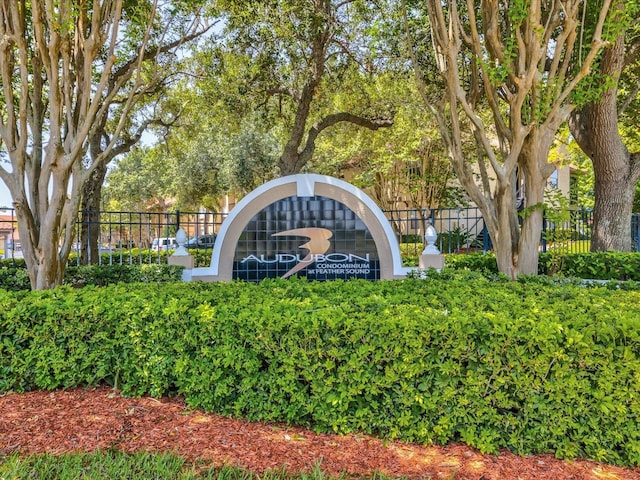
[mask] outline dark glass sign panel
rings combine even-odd
[[[265,278],[304,276],[311,280],[322,280],[359,278],[371,280],[380,280],[380,264],[377,249],[372,236],[362,220],[350,209],[340,202],[323,196],[303,197],[293,196],[276,201],[262,210],[251,219],[242,233],[236,247],[233,268],[233,278],[251,281],[259,281]]]

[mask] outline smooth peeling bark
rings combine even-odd
[[[494,224],[493,231],[489,226],[489,233],[494,244],[494,250],[499,271],[503,273],[512,279],[516,279],[519,273],[518,258],[518,253],[517,249],[519,232],[514,224],[513,212],[515,211],[515,197],[511,192],[509,184],[497,190],[494,200],[496,206],[495,215],[495,222],[491,222],[489,225]]]
[[[542,235],[544,213],[543,208],[545,201],[545,191],[547,180],[556,168],[553,164],[548,163],[548,158],[554,139],[555,133],[559,127],[560,120],[568,116],[568,112],[558,116],[557,120],[548,127],[533,130],[525,141],[521,153],[521,165],[524,175],[524,188],[525,200],[524,209],[526,213],[521,220],[522,224],[518,248],[519,253],[518,264],[518,270],[520,274],[534,275],[538,273],[539,248]]]
[[[458,179],[471,199],[480,208],[492,238],[500,271],[514,279],[520,274],[536,274],[546,180],[555,168],[547,160],[555,133],[573,109],[571,94],[585,77],[605,44],[601,34],[609,12],[610,0],[605,0],[599,8],[589,48],[584,50],[579,68],[570,61],[574,57],[582,10],[580,0],[563,0],[551,3],[527,2],[519,6],[524,10],[511,9],[509,2],[486,0],[478,10],[477,3],[429,0],[426,2],[434,61],[444,84],[444,93],[428,92],[417,60],[412,57],[425,102],[435,114]],[[525,184],[525,215],[519,225],[515,188],[516,167],[523,173]],[[473,159],[469,158],[462,143],[462,132],[470,128],[474,132],[478,153]]]
[[[123,1],[79,2],[68,0],[53,3],[45,0],[18,1],[0,0],[0,92],[4,115],[0,115],[0,147],[10,163],[10,169],[0,165],[0,176],[11,193],[18,223],[24,257],[33,290],[49,289],[61,283],[73,239],[82,188],[92,173],[116,152],[120,136],[126,128],[134,106],[149,90],[148,76],[139,75],[143,65],[158,66],[159,56],[206,32],[208,27],[202,25],[196,8],[189,19],[186,31],[179,29],[167,34],[168,44],[151,45],[152,31],[160,22],[147,21],[139,31],[134,18],[123,19]],[[87,146],[91,139],[104,138],[94,134],[101,120],[107,119],[116,104],[120,107],[109,137],[99,155],[87,161]],[[121,39],[134,31],[140,34],[139,50],[123,53]],[[149,10],[150,18],[168,12],[154,3]]]

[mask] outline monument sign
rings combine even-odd
[[[191,280],[222,281],[237,279],[257,281],[267,278],[302,276],[315,280],[360,278],[371,280],[403,278],[409,269],[402,267],[399,247],[391,225],[375,202],[363,192],[347,182],[331,177],[312,174],[302,174],[280,178],[267,183],[250,193],[235,206],[223,223],[216,239],[210,267],[192,269]]]

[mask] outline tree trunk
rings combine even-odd
[[[635,186],[640,176],[640,156],[629,152],[620,135],[618,127],[618,108],[617,104],[618,88],[617,84],[602,95],[597,102],[591,103],[572,115],[569,123],[571,133],[584,153],[592,160],[595,180],[595,200],[593,226],[591,240],[591,251],[631,251],[631,221]],[[600,73],[605,77],[617,79],[624,65],[624,37],[620,36],[614,45],[605,49],[600,66]]]
[[[637,175],[631,175],[627,168],[630,163],[630,154],[625,157],[617,158],[601,159],[593,162],[595,179],[595,199],[591,247],[591,252],[612,250],[619,251],[631,251],[632,247],[631,240],[631,223],[633,204]]]
[[[81,228],[80,232],[81,260],[81,265],[97,264],[99,260],[99,248],[98,241],[100,234],[100,217],[101,195],[102,188],[107,171],[107,164],[101,162],[94,171],[88,180],[83,189],[81,209]]]
[[[544,192],[547,177],[539,173],[533,173],[529,169],[525,171],[526,198],[525,207],[525,213],[522,219],[521,233],[518,248],[518,274],[534,275],[538,274],[539,251],[542,233],[543,223],[543,214]]]
[[[553,143],[555,134],[561,120],[566,115],[559,115],[557,120],[548,128],[535,128],[526,138],[521,152],[519,164],[523,174],[524,186],[524,209],[521,215],[521,233],[518,248],[519,255],[518,264],[520,274],[537,275],[538,271],[539,250],[542,234],[544,211],[546,181],[556,168],[554,164],[548,163],[549,152]]]
[[[527,199],[527,206],[531,207],[524,216],[521,227],[518,222],[515,194],[510,185],[497,191],[493,202],[497,207],[495,212],[486,212],[481,208],[482,214],[494,247],[498,270],[512,279],[516,279],[518,275],[537,275],[538,269],[539,249],[543,223],[543,202],[545,181],[539,176],[528,182],[529,192]]]
[[[65,265],[60,262],[58,254],[58,250],[56,242],[52,239],[47,237],[41,236],[41,241],[43,246],[37,249],[37,268],[30,268],[30,277],[32,273],[35,278],[35,285],[32,281],[32,285],[35,290],[42,290],[52,288],[61,285],[64,277]]]
[[[514,213],[516,210],[515,195],[512,194],[512,189],[510,185],[502,185],[497,188],[493,202],[496,206],[494,221],[485,222],[494,246],[498,270],[506,275],[510,278],[515,280],[519,274],[517,249],[519,234],[517,227],[515,224]],[[489,218],[482,211],[484,219]]]
[[[546,161],[552,143],[555,130],[551,129],[534,129],[527,137],[520,152],[519,164],[524,180],[525,202],[522,218],[518,217],[516,187],[518,180],[514,173],[510,183],[498,183],[492,204],[496,205],[495,213],[486,207],[480,207],[494,246],[499,271],[514,279],[519,275],[536,275],[538,271],[539,249],[543,224],[543,209],[546,180],[556,167]]]
[[[40,204],[34,209],[30,208],[24,186],[20,185],[11,185],[11,191],[20,233],[23,254],[28,272],[32,289],[37,290],[50,289],[62,284],[71,242],[71,233],[68,228],[73,228],[73,221],[66,221],[69,217],[65,214],[69,209],[77,211],[78,202],[73,200],[67,200],[66,184],[63,180],[64,172],[54,171],[51,181],[51,197],[48,201],[40,197]],[[45,214],[38,217],[32,215],[33,211],[45,210],[45,202],[47,207]],[[74,199],[73,188],[71,194]]]

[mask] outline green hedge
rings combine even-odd
[[[24,267],[4,267],[0,267],[0,288],[12,291],[30,290],[31,286],[27,269]]]
[[[182,276],[183,267],[163,265],[116,265],[69,266],[65,272],[64,283],[76,287],[83,287],[88,285],[101,286],[120,282],[129,283],[141,282],[145,283],[166,282],[174,282],[180,280]],[[27,270],[23,267],[0,267],[0,288],[12,291],[30,290],[30,282]]]
[[[131,282],[140,281],[161,281],[181,278],[180,271],[173,269],[167,270],[167,252],[155,252],[133,249],[131,255],[123,255],[122,260],[125,265],[120,267],[120,256],[116,254],[102,254],[102,266],[75,266],[75,257],[70,258],[70,264],[65,282],[74,285],[95,284],[102,285],[119,281]],[[551,253],[540,253],[539,274],[601,280],[629,280],[640,281],[640,253],[599,252],[597,253],[576,253],[559,256]],[[495,255],[490,252],[486,253],[447,254],[445,266],[447,270],[470,270],[493,276],[498,273]],[[0,260],[0,287],[12,290],[29,289],[29,283],[23,259],[9,260]],[[413,244],[400,244],[404,264],[408,266],[418,266],[417,246]],[[206,250],[191,250],[196,265],[206,265],[210,263],[211,252]],[[155,278],[148,280],[150,272],[156,272]]]
[[[539,274],[552,274],[585,279],[608,280],[629,280],[640,281],[640,253],[612,252],[580,253],[570,253],[562,255],[547,253],[540,253],[539,264]],[[494,274],[498,272],[496,260],[494,253],[472,253],[468,254],[454,254],[446,255],[445,267],[456,270],[465,269]]]
[[[128,283],[133,283],[140,282],[145,283],[174,282],[182,279],[183,266],[171,266],[163,264],[123,265],[115,264],[110,265],[70,266],[65,270],[65,283],[77,287],[83,287],[88,285],[99,286],[103,286],[119,282]]]
[[[110,253],[100,253],[100,264],[104,265],[117,264],[123,264],[140,265],[149,264],[154,265],[163,264],[167,265],[167,259],[173,252],[162,251],[160,252],[155,252],[148,249],[141,249],[136,248],[132,249],[115,250]],[[211,261],[212,251],[204,249],[188,249],[189,253],[193,256],[196,266],[208,266]],[[6,259],[0,259],[0,268],[26,268],[25,262],[23,258],[10,258]],[[69,255],[68,264],[71,266],[77,266],[80,264],[77,252],[73,252]]]
[[[596,253],[574,254],[567,254],[559,259],[555,256],[548,253],[541,255],[540,273],[546,273],[549,271],[551,264],[560,262],[561,273],[566,276],[606,280],[629,280],[640,281],[640,252],[631,253],[611,252],[594,252]]]
[[[191,407],[257,420],[285,422],[312,427],[318,431],[359,432],[423,443],[464,442],[487,453],[507,448],[520,454],[552,452],[559,457],[581,456],[617,464],[640,465],[640,292],[612,288],[489,280],[476,274],[448,274],[420,280],[389,281],[311,282],[295,279],[250,284],[238,282],[219,284],[116,285],[75,290],[69,287],[46,292],[0,292],[0,391],[65,388],[108,382],[129,395],[182,394]]]
[[[114,263],[119,263],[136,265],[151,264],[167,264],[167,259],[175,252],[171,251],[164,251],[156,252],[149,249],[144,249],[135,248],[131,249],[115,249],[113,252],[100,254],[100,263],[106,265]],[[211,261],[212,250],[208,249],[188,249],[189,253],[194,257],[194,262],[196,266],[209,266]],[[76,252],[72,252],[69,257],[69,265],[75,265],[79,264],[78,255]]]

